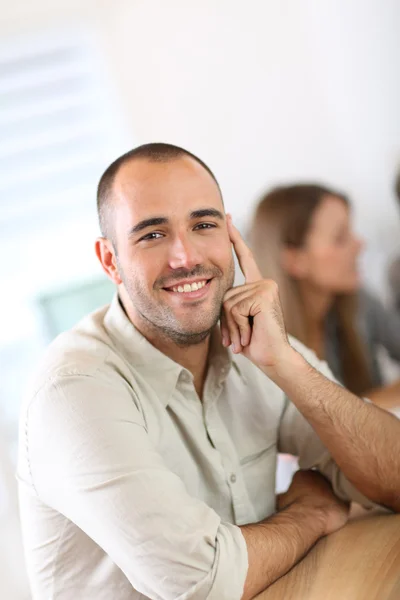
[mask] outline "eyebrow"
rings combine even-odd
[[[207,217],[207,216],[217,218],[220,220],[224,220],[224,216],[223,215],[219,210],[211,208],[207,208],[203,209],[199,209],[191,212],[190,215],[190,219],[194,219],[198,218]]]
[[[169,222],[169,218],[162,216],[154,217],[142,220],[134,226],[129,230],[128,235],[129,236],[136,234],[149,227],[165,224]],[[219,210],[211,208],[205,208],[203,209],[199,209],[191,212],[189,216],[190,220],[198,218],[208,217],[212,217],[216,218],[220,220],[224,220],[224,216]]]
[[[149,227],[168,223],[168,219],[165,217],[160,217],[155,217],[142,220],[129,230],[128,235],[130,236],[139,232]]]

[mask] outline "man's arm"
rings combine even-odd
[[[46,385],[29,405],[29,413],[23,416],[21,445],[30,469],[19,469],[20,480],[32,484],[43,501],[67,517],[98,544],[124,573],[135,589],[152,598],[166,599],[179,597],[214,600],[249,600],[291,568],[321,536],[342,526],[347,519],[347,509],[344,503],[336,499],[328,483],[316,472],[298,477],[279,507],[287,510],[261,523],[241,527],[225,522],[205,503],[189,495],[181,479],[167,468],[151,442],[131,397],[118,382],[118,376],[99,373],[97,377],[68,375]],[[29,538],[38,526],[23,509],[22,518],[25,539]],[[37,538],[31,538],[32,545],[38,543]]]
[[[329,484],[322,475],[311,471],[298,471],[295,475],[288,491],[280,497],[278,503],[280,508],[285,508],[281,512],[259,523],[240,527],[247,545],[249,566],[242,600],[250,600],[292,568],[310,549],[321,537],[337,530],[346,523],[348,515],[348,506],[335,497]]]
[[[287,337],[277,283],[263,279],[251,252],[232,223],[228,218],[229,235],[245,278],[245,284],[232,289],[225,294],[221,322],[223,345],[232,345],[233,353],[241,353],[258,367],[285,392],[312,427],[346,478],[363,494],[371,500],[400,512],[400,422],[393,416],[370,403],[365,402],[312,368],[308,362],[292,348]]]
[[[329,380],[315,369],[298,353],[291,346],[286,356],[273,368],[262,368],[267,374],[287,395],[312,426],[338,466],[350,482],[362,493],[374,501],[400,513],[400,470],[399,466],[400,446],[400,421],[375,405],[365,402],[344,388]]]
[[[262,522],[241,527],[242,532],[247,545],[249,566],[242,600],[250,600],[291,569],[311,548],[323,535],[323,521],[310,506],[294,503],[283,511]]]
[[[99,546],[121,570],[134,589],[145,597],[169,600],[176,598],[203,600],[240,600],[248,568],[247,547],[239,527],[224,520],[201,499],[189,494],[183,480],[167,467],[146,429],[146,424],[129,390],[116,371],[106,369],[93,375],[61,375],[45,384],[23,412],[20,433],[19,472],[23,537],[27,548],[35,548],[35,553],[28,552],[28,568],[42,581],[52,581],[51,564],[54,559],[52,530],[55,537],[62,518],[53,515],[54,529],[45,526],[42,530],[36,519],[38,513],[32,510],[31,496],[36,493],[44,504],[66,517]],[[74,545],[74,527],[70,524],[71,545]],[[70,560],[83,560],[79,554]]]

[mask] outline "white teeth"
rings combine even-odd
[[[200,289],[206,285],[206,280],[199,282],[194,282],[191,284],[185,284],[182,286],[173,287],[172,290],[175,292],[183,293],[184,292],[186,293],[199,290]]]

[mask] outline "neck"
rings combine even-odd
[[[310,285],[299,284],[300,294],[304,308],[306,333],[307,337],[307,343],[319,356],[323,355],[325,328],[325,321],[334,301],[334,295],[323,291]]]
[[[210,342],[210,333],[201,342],[184,345],[178,344],[158,328],[154,326],[149,322],[140,317],[132,307],[130,302],[120,294],[120,301],[128,317],[135,327],[155,348],[192,373],[194,380],[194,385],[200,399],[202,396],[208,365],[208,357]]]
[[[176,343],[166,336],[160,335],[159,330],[153,331],[149,328],[141,328],[134,323],[135,327],[142,333],[151,344],[168,357],[185,368],[192,373],[194,380],[194,386],[200,398],[202,398],[203,389],[207,373],[210,342],[210,334],[202,341],[198,343],[183,346]]]

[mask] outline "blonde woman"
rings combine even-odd
[[[393,359],[400,362],[400,315],[385,309],[378,299],[361,289],[357,260],[363,244],[352,230],[350,204],[345,195],[321,186],[312,184],[300,184],[274,189],[262,198],[255,212],[251,230],[251,241],[255,255],[264,276],[273,279],[278,283],[288,332],[315,351],[318,357],[326,360],[338,380],[354,393],[367,396],[386,408],[400,406],[400,381],[383,388],[383,378],[377,359],[378,346],[384,346]]]

